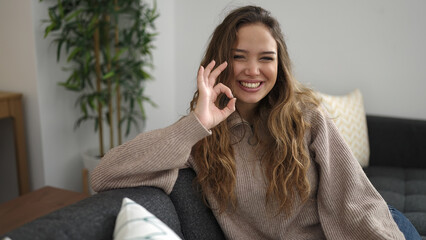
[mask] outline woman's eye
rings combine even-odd
[[[271,61],[274,59],[271,57],[262,57],[261,60],[266,61]]]
[[[242,59],[245,57],[241,55],[234,55],[234,57],[232,58],[237,59]]]

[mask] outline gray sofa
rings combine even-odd
[[[426,240],[426,121],[381,117],[368,116],[367,119],[370,147],[370,166],[365,171],[370,180],[386,201],[399,210],[411,221],[421,235],[423,240]]]
[[[111,239],[116,217],[119,211],[123,197],[128,197],[142,205],[164,222],[178,234],[182,239],[224,239],[223,233],[211,212],[200,199],[200,194],[195,190],[193,180],[196,174],[190,169],[180,170],[175,187],[169,196],[159,189],[151,187],[141,187],[106,191],[59,210],[40,218],[6,234],[14,240],[39,239]],[[368,116],[367,120],[369,133],[371,155],[370,160],[370,166],[364,170],[371,181],[388,203],[403,212],[412,222],[422,236],[423,240],[426,240],[426,121],[422,121],[372,116]]]

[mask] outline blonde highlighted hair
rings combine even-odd
[[[279,202],[279,212],[285,212],[289,215],[296,198],[300,197],[301,201],[307,201],[310,189],[307,173],[310,162],[309,155],[304,142],[304,135],[309,126],[303,116],[303,108],[318,106],[318,101],[312,91],[301,84],[294,79],[291,72],[291,63],[280,26],[276,19],[272,17],[268,11],[256,6],[246,6],[233,10],[214,31],[201,64],[205,67],[212,59],[219,63],[228,61],[228,68],[217,78],[216,83],[222,83],[229,86],[233,71],[232,61],[233,57],[231,50],[236,42],[238,29],[244,25],[260,23],[267,27],[277,43],[278,59],[278,71],[276,83],[271,91],[258,105],[256,117],[253,124],[256,137],[260,128],[267,123],[266,131],[269,136],[265,139],[257,137],[260,148],[265,150],[261,160],[268,183],[266,196],[267,204],[274,198]],[[200,185],[204,193],[209,192],[215,196],[221,212],[225,211],[229,206],[236,207],[237,203],[235,194],[236,174],[234,152],[227,123],[224,121],[212,129],[212,135],[201,140],[193,148],[193,155],[199,169],[196,179]],[[220,96],[216,103],[220,107],[226,106],[227,96]],[[194,110],[198,97],[198,90],[191,101],[190,109]]]

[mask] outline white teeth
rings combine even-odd
[[[261,83],[259,82],[255,83],[243,82],[241,80],[240,84],[245,87],[248,88],[255,88],[259,87]]]

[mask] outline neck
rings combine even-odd
[[[253,104],[241,103],[239,104],[237,100],[236,108],[237,108],[239,113],[243,119],[247,121],[251,124],[253,124],[253,122],[255,110],[258,104]]]

